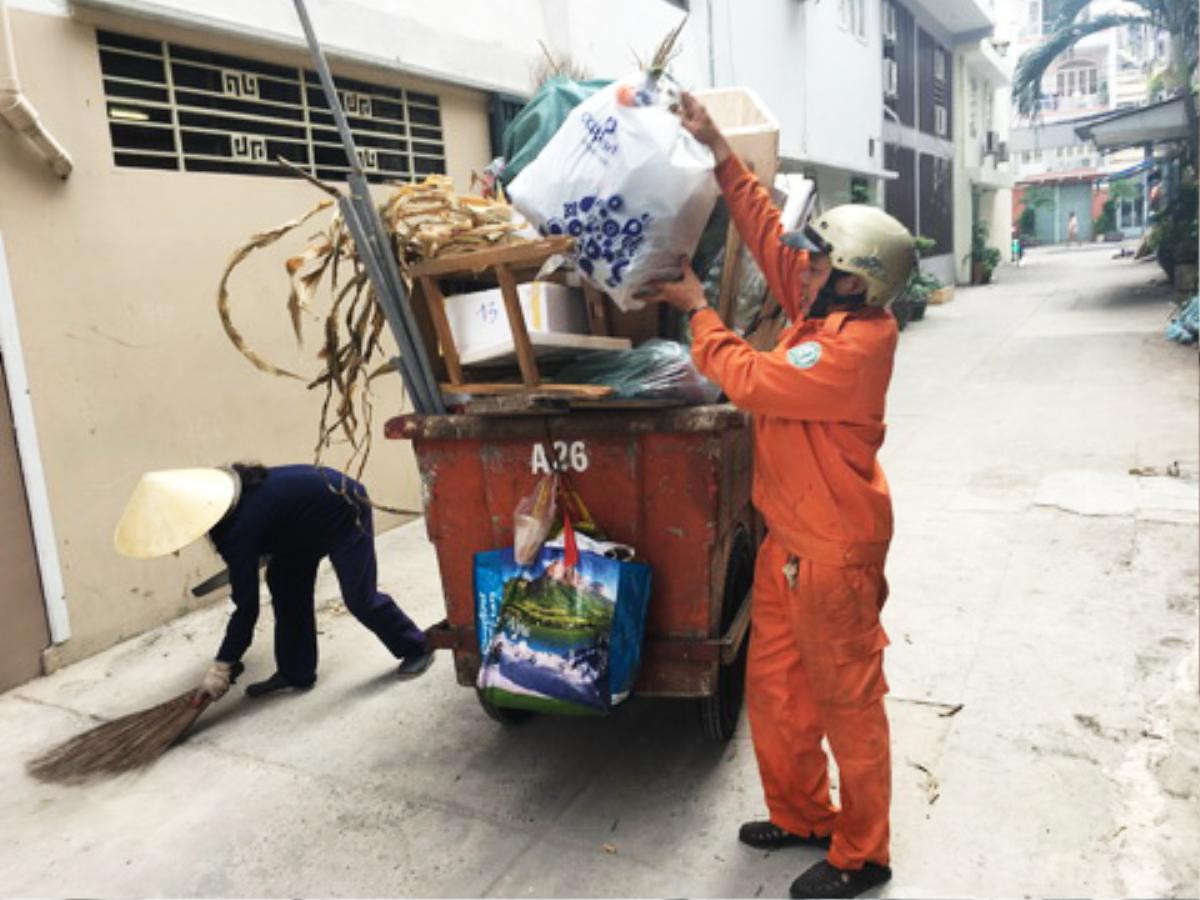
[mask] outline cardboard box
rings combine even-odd
[[[580,352],[627,349],[632,345],[628,339],[599,337],[589,335],[586,303],[582,290],[554,283],[537,281],[519,284],[517,288],[526,327],[538,358],[576,355]],[[465,365],[506,362],[516,358],[510,325],[502,294],[498,287],[491,289],[446,297],[446,312],[461,362]]]

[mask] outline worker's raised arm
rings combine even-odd
[[[682,124],[696,139],[710,148],[716,161],[716,175],[731,216],[743,241],[751,252],[764,275],[770,291],[780,302],[788,318],[794,321],[802,317],[805,308],[804,289],[809,262],[808,252],[785,245],[782,241],[783,231],[780,214],[767,191],[736,155],[701,103],[685,92],[680,99],[679,112]]]
[[[773,202],[769,193],[736,155],[731,155],[717,167],[716,175],[728,208],[739,234],[763,273],[770,291],[779,301],[789,319],[795,321],[802,317],[805,308],[804,289],[809,267],[809,254],[807,250],[795,249],[784,244],[780,212]]]

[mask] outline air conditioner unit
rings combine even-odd
[[[1009,161],[1010,157],[1008,143],[1002,141],[998,143],[996,153],[996,163],[1005,163]]]
[[[897,34],[896,13],[894,5],[890,2],[884,2],[883,7],[883,38],[885,42],[894,44],[897,39]]]
[[[948,119],[946,107],[939,105],[935,105],[934,110],[934,126],[935,134],[941,137],[948,137]]]
[[[996,154],[1000,142],[998,133],[994,131],[987,131],[985,137],[985,154]]]
[[[886,98],[894,98],[898,97],[898,65],[896,61],[891,59],[884,59],[883,64],[883,91]]]

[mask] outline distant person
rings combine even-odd
[[[1011,246],[1013,262],[1020,267],[1023,261],[1023,245],[1020,233],[1019,228],[1014,226],[1012,230],[1012,246]]]
[[[222,643],[198,691],[216,701],[228,691],[235,667],[251,644],[259,611],[259,559],[268,556],[266,579],[275,613],[274,646],[277,670],[269,679],[247,686],[246,693],[253,698],[289,688],[304,690],[315,684],[318,655],[314,589],[319,561],[327,556],[336,574],[347,609],[379,639],[400,662],[398,675],[408,679],[426,671],[434,658],[424,634],[387,594],[378,591],[371,508],[364,486],[336,470],[307,465],[271,467],[238,463],[226,468],[164,470],[145,473],[137,484],[113,536],[116,549],[125,556],[142,559],[174,553],[206,534],[228,567],[234,609]]]
[[[1076,215],[1073,211],[1069,215],[1067,225],[1067,240],[1068,244],[1078,243],[1078,225]]]

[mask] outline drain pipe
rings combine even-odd
[[[18,77],[7,8],[5,0],[0,0],[0,118],[32,142],[58,177],[65,180],[71,173],[73,164],[67,152],[49,133],[41,122],[35,109],[22,94]]]

